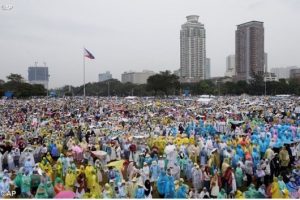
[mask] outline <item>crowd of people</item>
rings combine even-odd
[[[300,107],[298,97],[281,98],[240,96],[238,97],[219,97],[204,103],[192,98],[170,98],[166,99],[148,98],[105,98],[89,97],[51,98],[23,100],[0,100],[0,198],[158,198],[296,198],[300,198]]]

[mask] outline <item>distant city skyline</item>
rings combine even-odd
[[[298,45],[300,41],[300,28],[297,24],[300,17],[300,1],[296,0],[228,0],[224,1],[214,0],[191,0],[187,1],[159,0],[117,0],[103,1],[77,0],[76,4],[69,0],[52,1],[48,0],[43,1],[31,0],[24,1],[10,0],[9,3],[13,5],[13,9],[5,11],[0,10],[0,22],[1,26],[0,39],[0,52],[1,56],[0,65],[1,72],[0,79],[6,80],[6,76],[12,73],[21,74],[25,79],[27,75],[27,67],[37,61],[40,64],[46,61],[50,72],[49,88],[55,88],[67,85],[79,86],[83,84],[82,75],[82,50],[84,45],[97,59],[86,61],[86,82],[97,82],[99,73],[110,70],[114,78],[121,79],[121,75],[124,71],[146,69],[152,70],[156,72],[167,70],[174,71],[180,68],[180,46],[178,41],[180,37],[179,31],[187,15],[199,15],[199,21],[205,25],[206,33],[206,54],[211,60],[211,77],[223,76],[226,70],[226,64],[225,60],[228,55],[235,54],[235,35],[236,25],[254,20],[264,22],[265,34],[265,50],[268,54],[268,69],[284,66],[300,66],[300,59]]]

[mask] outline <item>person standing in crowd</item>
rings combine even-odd
[[[283,146],[279,153],[279,154],[280,170],[283,171],[285,171],[289,165],[290,159],[290,157],[288,151],[287,151],[285,146]]]

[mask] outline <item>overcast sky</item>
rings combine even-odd
[[[69,84],[77,86],[83,83],[83,65],[82,50],[84,46],[95,55],[96,60],[86,60],[86,82],[95,82],[98,78],[97,74],[110,70],[114,78],[120,79],[122,72],[131,70],[138,71],[145,69],[150,69],[157,72],[168,69],[172,71],[180,68],[180,48],[179,37],[181,25],[186,22],[186,16],[194,14],[200,16],[199,21],[204,24],[206,31],[206,43],[207,57],[211,58],[211,76],[224,76],[226,64],[226,56],[235,52],[235,35],[236,25],[253,20],[263,21],[265,29],[265,50],[268,54],[268,68],[296,65],[300,66],[300,56],[299,52],[300,38],[300,1],[296,0],[75,0],[0,0],[0,5],[11,4],[15,7],[9,11],[0,10],[0,79],[4,79],[10,73],[20,73],[27,79],[27,68],[36,61],[40,64],[46,62],[49,68],[51,88],[63,86]]]

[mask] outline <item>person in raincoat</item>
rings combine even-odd
[[[65,188],[68,190],[73,190],[74,185],[76,181],[76,176],[74,172],[70,169],[69,168],[65,178]]]
[[[283,181],[283,177],[282,176],[278,176],[278,182],[280,191],[282,191],[286,189],[287,189],[285,182]]]
[[[275,178],[274,176],[273,181],[271,185],[271,192],[270,190],[272,198],[282,198],[282,197],[279,184],[278,182],[278,178],[276,176]]]
[[[101,183],[103,179],[102,176],[101,169],[102,169],[100,160],[98,158],[95,162],[95,166],[97,177],[98,182]]]
[[[14,157],[13,152],[9,152],[7,155],[8,170],[11,171],[15,169],[15,165],[13,155]]]
[[[241,188],[243,185],[243,180],[244,174],[242,168],[241,169],[239,162],[235,171],[235,176],[237,188]]]
[[[131,180],[129,180],[128,185],[128,194],[129,198],[132,198],[130,199],[134,198],[135,192],[137,189],[138,188],[137,181],[136,177],[135,177]]]
[[[166,173],[165,171],[161,171],[157,181],[157,188],[159,195],[160,198],[164,198],[165,196],[166,188],[166,184],[168,180],[167,175],[166,177]]]
[[[219,199],[226,199],[227,197],[227,195],[224,188],[223,187],[217,197]]]
[[[34,165],[33,166],[30,158],[31,157],[27,157],[25,162],[24,163],[24,168],[25,172],[27,172],[31,175],[32,174]]]
[[[149,179],[150,173],[150,169],[147,163],[145,162],[144,161],[144,165],[142,169],[141,168],[141,173],[143,181],[143,183],[147,180]]]
[[[23,198],[27,198],[31,197],[31,175],[30,177],[28,170],[22,177],[21,191],[21,195]]]
[[[7,195],[5,194],[10,194],[10,184],[7,177],[2,177],[4,176],[0,175],[0,197],[4,197]]]
[[[255,185],[254,184],[250,184],[250,186],[249,186],[247,191],[245,193],[245,198],[249,198],[253,199],[258,198],[260,197],[260,193],[255,189]]]
[[[88,166],[85,167],[85,171],[84,171],[86,179],[87,179],[87,188],[91,189],[93,183],[92,182],[92,173],[94,170],[94,168],[89,162]]]
[[[144,189],[144,188],[143,184],[139,183],[138,186],[138,187],[135,193],[135,198],[137,199],[141,199],[145,198]]]
[[[173,176],[175,180],[179,180],[180,178],[180,169],[179,164],[175,162],[173,166],[170,171],[171,171],[171,175]]]
[[[55,167],[56,177],[58,177],[62,179],[63,177],[63,167],[61,161],[62,160],[58,160],[56,163]]]
[[[90,188],[90,192],[91,198],[100,198],[102,197],[101,186],[96,182],[95,181],[92,185],[91,190]]]
[[[176,190],[175,198],[183,199],[188,198],[188,194],[189,188],[185,183],[184,185],[184,180],[181,178],[180,178],[178,186]]]
[[[31,193],[34,195],[37,190],[39,185],[40,185],[41,180],[41,176],[39,175],[37,170],[35,169],[34,168],[33,173],[31,176]]]
[[[43,183],[39,184],[36,194],[35,193],[35,198],[38,199],[45,199],[49,198],[45,187]]]
[[[144,190],[145,198],[150,199],[152,199],[152,189],[153,191],[151,184],[152,183],[148,180],[146,180],[144,186]]]
[[[112,189],[111,189],[109,184],[107,182],[104,186],[103,194],[103,198],[106,199],[112,199],[113,195],[112,197]]]
[[[118,194],[117,198],[126,198],[128,197],[128,193],[125,181],[123,179],[122,182],[118,183],[118,188],[119,196]]]
[[[175,188],[174,181],[174,177],[170,175],[170,172],[168,172],[166,185],[165,188],[165,198],[171,199],[174,198],[175,194]]]
[[[237,190],[235,197],[237,199],[244,199],[245,198],[243,192],[242,192],[239,190]]]
[[[290,157],[288,152],[285,146],[283,146],[279,153],[279,158],[281,170],[282,171],[286,170],[286,169],[288,166],[290,161]]]
[[[152,165],[150,167],[150,171],[151,177],[150,181],[152,182],[156,182],[158,178],[160,173],[160,169],[158,165],[157,166],[157,161],[152,161]]]
[[[187,159],[187,162],[186,167],[184,171],[185,178],[189,181],[191,181],[192,177],[192,173],[193,163],[190,159]]]
[[[197,164],[193,169],[195,169],[192,172],[192,183],[194,188],[198,193],[199,191],[202,186],[202,172]]]
[[[58,193],[65,190],[62,179],[60,177],[56,177],[54,185],[54,188],[55,194],[59,194]]]
[[[53,198],[55,195],[54,188],[51,181],[48,181],[45,186],[48,196],[48,198]]]
[[[22,178],[23,175],[21,171],[19,170],[16,177],[14,178],[14,182],[16,194],[17,196],[20,195],[21,192]]]

